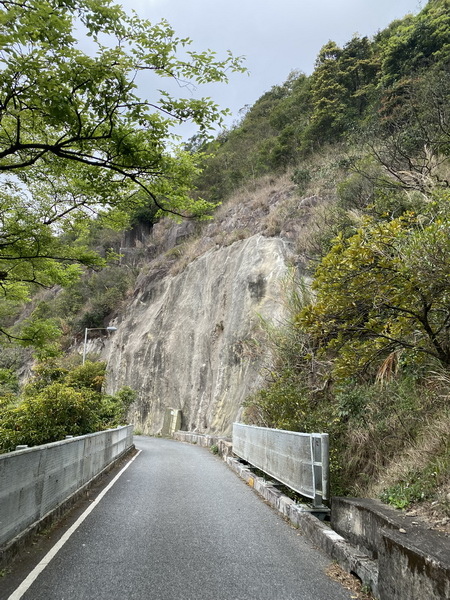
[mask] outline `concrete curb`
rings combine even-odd
[[[274,509],[278,512],[294,526],[300,530],[310,541],[348,572],[358,577],[364,585],[371,589],[374,596],[378,597],[378,567],[376,561],[370,559],[368,555],[360,551],[333,530],[325,523],[312,514],[311,510],[297,503],[290,498],[284,495],[270,482],[255,475],[247,465],[241,463],[238,459],[228,456],[225,460],[228,466],[242,478],[251,487]]]
[[[378,567],[376,561],[370,559],[368,555],[360,551],[327,525],[312,514],[311,510],[286,496],[269,481],[257,476],[250,468],[232,455],[232,442],[216,437],[188,432],[174,432],[174,439],[204,447],[217,446],[219,454],[230,468],[262,497],[272,508],[278,512],[295,527],[299,529],[305,537],[348,572],[358,577],[364,585],[371,589],[374,596],[378,597]]]
[[[333,497],[331,525],[335,531],[342,535],[352,544],[360,548],[370,556],[378,561],[379,574],[378,585],[379,598],[391,600],[448,600],[450,596],[450,538],[444,534],[432,529],[415,517],[388,506],[375,499],[367,498]]]

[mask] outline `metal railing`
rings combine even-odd
[[[318,433],[303,433],[245,425],[238,423],[233,424],[233,452],[238,456],[249,463],[300,494],[311,499],[314,507],[323,507],[323,501],[329,500],[329,447],[328,434]]]

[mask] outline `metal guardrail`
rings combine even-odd
[[[329,447],[328,434],[318,433],[310,434],[274,429],[244,425],[239,423],[233,423],[233,452],[239,457],[305,497],[312,499],[314,507],[319,507],[323,505],[323,501],[329,500]]]

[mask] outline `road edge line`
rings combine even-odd
[[[20,600],[41,573],[87,517],[99,503],[110,489],[138,456],[142,450],[138,450],[137,454],[128,462],[91,504],[80,516],[64,534],[52,548],[34,568],[10,596],[6,600]]]

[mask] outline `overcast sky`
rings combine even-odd
[[[315,59],[321,47],[330,39],[343,46],[355,34],[371,36],[394,20],[410,13],[416,14],[426,4],[426,0],[163,0],[118,0],[127,11],[133,9],[142,17],[154,22],[164,18],[171,24],[179,37],[190,37],[196,50],[212,49],[220,53],[229,49],[236,55],[244,55],[250,75],[237,74],[232,76],[230,84],[217,84],[198,90],[200,96],[211,96],[222,108],[230,108],[233,116],[228,119],[228,126],[239,117],[239,110],[246,105],[252,104],[274,85],[283,83],[292,70],[300,70],[307,74],[312,73]]]

